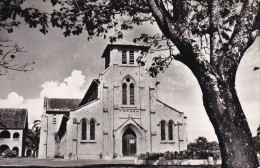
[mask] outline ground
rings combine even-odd
[[[83,167],[92,167],[90,168],[97,167],[105,167],[130,168],[134,168],[138,167],[141,168],[145,167],[164,168],[166,167],[173,168],[220,168],[220,166],[152,166],[138,165],[134,165],[134,162],[131,160],[75,160],[71,161],[60,159],[46,159],[26,158],[0,158],[0,167],[9,167],[7,168],[16,167],[66,167],[78,167],[76,168]]]

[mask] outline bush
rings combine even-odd
[[[7,149],[6,149],[3,154],[3,157],[6,158],[10,158],[17,157],[17,152],[15,150]]]
[[[162,153],[151,153],[147,152],[146,154],[140,154],[138,157],[139,160],[157,160],[160,158],[158,157],[162,157],[165,155]]]
[[[208,157],[212,157],[215,159],[219,159],[220,157],[220,152],[218,151],[206,151],[208,150],[202,151],[196,151],[187,150],[178,152],[177,151],[173,152],[168,151],[164,153],[152,153],[140,154],[138,157],[139,160],[157,160],[160,158],[158,157],[163,157],[168,160],[172,160],[179,159],[177,160],[192,159],[207,159]]]

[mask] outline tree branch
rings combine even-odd
[[[31,65],[35,64],[34,62],[22,64],[19,65],[12,62],[15,60],[17,54],[25,52],[21,46],[20,48],[17,44],[13,45],[13,46],[10,44],[2,44],[0,50],[0,59],[1,57],[0,64],[0,75],[5,75],[9,72],[7,71],[10,70],[24,72],[31,71],[34,69],[32,68],[27,68]],[[5,43],[12,42],[9,40],[0,40],[0,42]],[[12,47],[10,50],[11,45]]]
[[[189,39],[183,34],[181,25],[177,24],[175,24],[165,15],[168,15],[163,12],[164,11],[161,6],[156,0],[147,0],[151,11],[158,25],[162,32],[166,37],[172,41],[172,43],[176,45],[182,56],[189,56],[191,52],[192,54],[190,55],[198,55],[193,52],[194,51],[190,41],[190,39]],[[182,59],[185,60],[187,59]]]
[[[232,34],[228,42],[224,47],[223,45],[223,50],[225,54],[225,58],[219,63],[219,67],[220,75],[223,76],[229,77],[232,79],[230,80],[235,80],[235,73],[241,60],[243,56],[245,51],[247,50],[249,46],[251,46],[254,41],[256,37],[251,35],[252,33],[253,27],[255,23],[257,14],[259,10],[259,5],[260,3],[256,0],[250,0],[252,1],[247,1],[243,2],[243,5],[241,10],[240,17],[237,18],[235,26]]]

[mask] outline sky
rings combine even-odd
[[[86,32],[78,36],[64,37],[59,29],[50,28],[48,35],[43,35],[36,29],[29,29],[28,25],[22,24],[19,28],[15,28],[14,32],[9,34],[0,30],[0,37],[11,40],[24,48],[26,52],[16,56],[16,60],[19,64],[33,61],[37,63],[31,66],[34,70],[26,73],[9,71],[6,76],[0,76],[0,108],[10,107],[15,108],[27,108],[29,113],[29,126],[31,127],[34,120],[39,119],[43,112],[43,100],[44,96],[48,97],[65,98],[82,98],[87,90],[92,80],[98,78],[99,74],[105,69],[104,60],[101,56],[107,44],[109,44],[109,39],[105,39],[96,37],[88,42]],[[209,141],[217,140],[214,130],[205,111],[203,104],[201,91],[197,81],[189,69],[184,65],[177,61],[173,61],[165,73],[160,73],[157,78],[160,83],[158,90],[158,99],[180,111],[184,112],[188,118],[187,123],[187,128],[188,140],[191,142],[200,136],[205,136]],[[236,87],[238,96],[245,114],[247,118],[252,135],[256,136],[256,130],[260,123],[260,101],[259,93],[260,71],[253,71],[253,67],[260,66],[260,38],[258,38],[252,46],[248,49],[243,58],[238,69],[236,80]],[[157,33],[159,30],[156,26],[144,25],[125,33],[124,39],[131,41],[143,32]],[[45,5],[40,7],[47,8]]]

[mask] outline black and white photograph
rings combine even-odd
[[[73,167],[164,168],[259,168],[260,156],[260,0],[0,0],[0,167]]]

